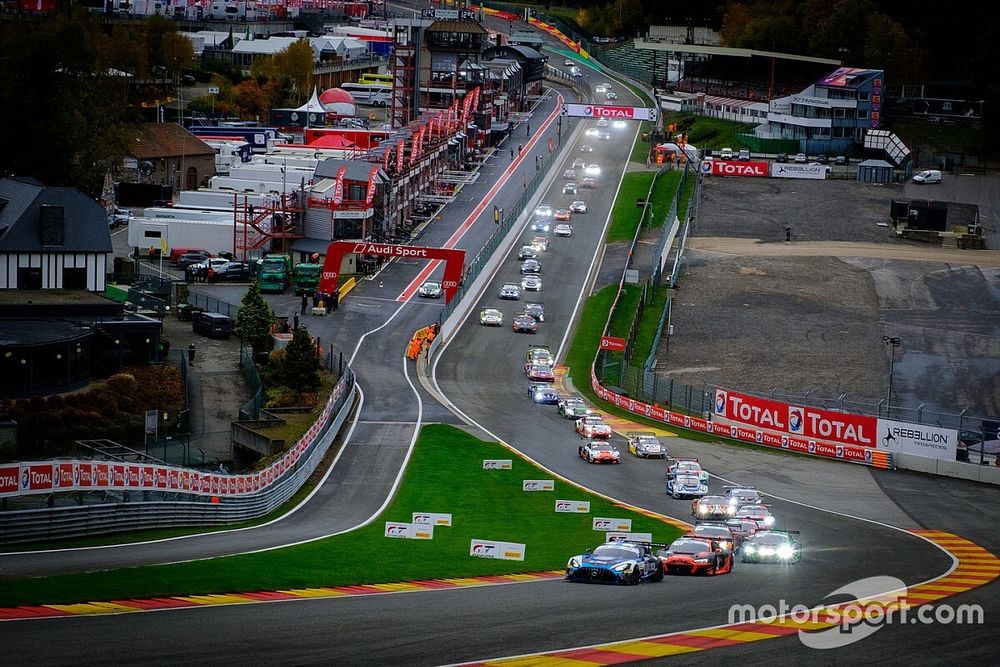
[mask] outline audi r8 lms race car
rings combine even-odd
[[[443,293],[440,283],[429,281],[422,284],[418,291],[418,295],[421,297],[430,298],[439,298]]]
[[[725,522],[705,521],[698,521],[696,524],[692,534],[703,537],[707,537],[712,539],[718,541],[720,547],[725,551],[734,551],[736,546],[736,540],[729,527]]]
[[[573,232],[573,229],[571,225],[564,223],[560,223],[555,226],[553,232],[555,236],[567,238],[572,236]]]
[[[528,259],[533,259],[537,258],[538,252],[536,248],[531,245],[522,246],[518,253],[518,260],[521,261]]]
[[[534,384],[529,386],[528,394],[532,401],[536,403],[550,405],[559,403],[560,397],[557,391],[550,385],[542,385]]]
[[[777,562],[782,563],[798,563],[801,559],[801,546],[797,538],[798,531],[782,531],[767,530],[761,531],[750,537],[743,543],[741,550],[741,561],[745,563]]]
[[[669,477],[679,475],[685,475],[694,476],[707,485],[710,476],[701,467],[697,459],[672,459],[666,469],[666,476]]]
[[[578,452],[580,457],[590,463],[610,463],[615,464],[620,463],[620,452],[613,446],[606,442],[600,441],[589,441],[580,446]]]
[[[524,313],[519,313],[514,316],[512,322],[512,330],[517,333],[529,333],[534,334],[537,330],[537,324],[534,318]]]
[[[521,298],[521,288],[515,283],[504,283],[501,288],[499,294],[499,299],[518,300]]]
[[[541,302],[525,302],[524,307],[524,313],[530,315],[539,323],[544,322],[545,317],[544,306]]]
[[[532,364],[527,369],[526,374],[529,379],[533,381],[537,381],[554,382],[554,374],[550,366],[542,364]]]
[[[526,274],[521,281],[521,289],[525,291],[539,291],[542,286],[542,280],[537,274]]]
[[[558,404],[558,411],[565,419],[577,419],[588,414],[588,409],[582,398],[578,396],[572,396],[560,400]]]
[[[530,345],[525,355],[525,361],[524,368],[526,372],[530,364],[543,364],[552,367],[555,365],[554,357],[548,347],[540,345]]]
[[[728,497],[720,495],[708,495],[692,501],[692,514],[699,519],[720,520],[724,520],[730,518],[735,512],[735,507],[730,506]]]
[[[736,511],[734,518],[745,519],[751,519],[757,522],[761,529],[769,529],[775,524],[775,518],[766,506],[758,504],[756,505],[742,505]]]
[[[754,486],[728,486],[726,487],[730,505],[732,505],[734,509],[740,505],[745,504],[758,504],[762,502],[761,496]]]
[[[587,213],[587,205],[585,201],[579,200],[575,200],[570,204],[569,208],[572,213]]]
[[[679,499],[683,497],[697,497],[706,494],[708,490],[708,485],[695,476],[681,474],[668,477],[666,481],[666,493],[675,499]]]
[[[630,453],[640,458],[664,458],[667,454],[666,449],[657,439],[652,432],[637,432],[626,432],[626,437],[628,442],[627,448]]]
[[[611,437],[612,433],[611,427],[605,423],[599,414],[589,414],[576,420],[575,429],[578,434],[583,438],[589,439],[600,438],[606,439]]]
[[[590,552],[570,558],[567,565],[565,577],[567,581],[620,584],[637,584],[641,581],[662,581],[663,571],[659,559],[653,555],[650,545],[627,542],[608,542]]]
[[[657,555],[660,559],[663,570],[666,574],[699,574],[712,575],[732,572],[733,566],[733,552],[722,549],[717,540],[711,538],[692,535],[685,535],[675,540],[667,549],[659,551]]]
[[[486,326],[503,326],[503,314],[500,310],[493,308],[486,308],[481,311],[479,315],[480,324]]]

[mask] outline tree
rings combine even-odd
[[[285,348],[285,355],[277,374],[277,378],[280,383],[300,393],[316,389],[320,384],[320,362],[313,339],[304,328],[298,328],[293,331],[292,339]]]
[[[250,345],[255,354],[265,351],[270,340],[271,328],[274,318],[269,305],[263,297],[257,283],[253,282],[244,295],[241,306],[237,314],[234,330],[238,337],[244,342]]]
[[[191,67],[195,57],[191,40],[177,32],[172,32],[163,35],[161,45],[163,62],[168,71],[178,83],[185,68]]]

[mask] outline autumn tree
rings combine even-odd
[[[285,94],[287,103],[300,105],[311,91],[314,66],[314,55],[309,40],[301,39],[293,43],[286,49],[271,56],[255,59],[251,67],[251,75],[258,80],[269,80],[276,83]]]

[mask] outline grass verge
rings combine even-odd
[[[753,125],[719,119],[700,116],[691,114],[671,113],[665,115],[664,120],[665,125],[673,123],[678,126],[678,132],[687,132],[689,143],[700,148],[711,148],[717,151],[727,146],[736,150],[746,145],[736,135],[752,131]]]
[[[642,210],[636,206],[636,199],[646,199],[655,172],[649,171],[625,173],[612,212],[612,219],[605,242],[630,241],[634,236]]]
[[[521,491],[522,479],[546,479],[552,477],[500,445],[480,440],[452,426],[434,425],[423,428],[396,498],[379,520],[354,532],[274,551],[178,564],[130,568],[82,574],[10,580],[0,590],[0,606],[239,592],[501,574],[564,568],[567,557],[602,542],[604,534],[592,530],[592,517],[631,518],[634,532],[651,532],[655,541],[669,542],[681,532],[670,524],[629,510],[556,479],[554,492],[528,493]],[[433,541],[385,539],[383,521],[410,521],[413,511],[452,513],[453,527],[436,527]],[[472,539],[526,543],[525,561],[485,560],[468,556]],[[555,499],[591,501],[590,514],[554,513]],[[508,471],[482,471],[483,458],[513,458],[513,469]]]

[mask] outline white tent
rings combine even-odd
[[[682,152],[680,147],[677,144],[670,142],[657,145],[655,149],[661,151],[671,152],[677,154]],[[683,153],[684,152],[689,159],[697,159],[698,153],[698,149],[694,146],[690,144],[685,146]]]

